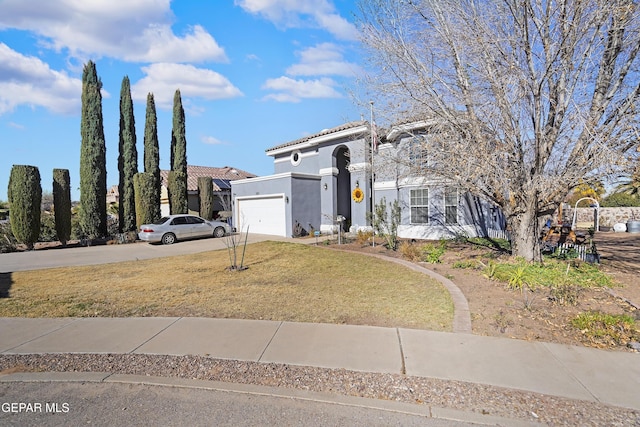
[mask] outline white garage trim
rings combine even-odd
[[[274,235],[287,237],[286,221],[285,194],[276,194],[236,197],[236,225],[237,231],[247,231],[247,227],[250,233]]]

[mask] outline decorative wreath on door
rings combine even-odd
[[[364,197],[364,192],[358,187],[352,191],[352,199],[357,203],[359,203],[363,201]]]

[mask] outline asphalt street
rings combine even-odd
[[[215,390],[135,384],[58,382],[42,383],[25,383],[0,384],[0,426],[77,426],[82,425],[105,426],[155,425],[174,426],[258,426],[262,425],[283,426],[427,426],[436,427],[471,426],[475,424],[418,415],[351,404],[341,404],[256,393],[239,392],[231,390]]]

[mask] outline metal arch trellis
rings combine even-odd
[[[584,197],[582,198],[581,198],[575,203],[573,215],[572,225],[571,230],[575,230],[576,226],[577,216],[577,208],[579,203],[584,200],[592,200],[595,204],[596,215],[595,218],[595,225],[594,229],[596,232],[599,228],[599,210],[600,206],[598,201],[595,199],[591,197]]]

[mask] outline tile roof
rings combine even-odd
[[[257,177],[256,175],[239,169],[227,166],[221,167],[211,167],[188,165],[187,168],[187,191],[198,191],[198,186],[197,181],[199,177],[207,177],[233,181],[234,180]],[[168,180],[168,170],[161,170],[160,175],[163,184],[166,188]],[[220,189],[214,182],[213,187],[213,191],[220,191]]]
[[[352,121],[333,128],[322,130],[321,132],[311,135],[306,136],[302,138],[279,145],[265,150],[267,152],[303,143],[318,137],[334,133],[364,125],[368,125],[368,121]]]

